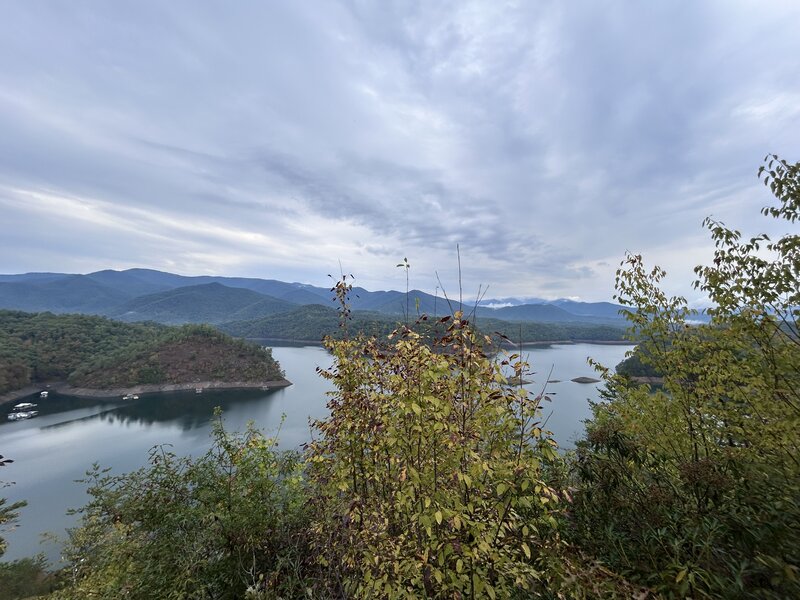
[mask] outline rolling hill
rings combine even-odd
[[[84,275],[70,275],[60,278],[46,278],[23,281],[0,282],[0,308],[23,310],[31,312],[46,311],[61,313],[73,312],[102,314],[109,308],[119,305],[133,297],[133,294],[99,283]]]
[[[246,289],[229,287],[216,282],[198,285],[182,287],[162,292],[140,296],[109,312],[108,316],[127,322],[140,321],[152,321],[168,324],[201,323],[217,324],[225,321],[253,319],[291,310],[298,305]]]
[[[125,387],[143,384],[173,384],[200,381],[271,381],[283,378],[280,367],[262,347],[234,339],[208,326],[194,325],[171,327],[150,323],[129,324],[97,316],[79,315],[60,315],[0,310],[0,394],[22,388],[30,384],[66,380],[72,385],[93,388]]]
[[[337,337],[341,335],[338,312],[334,308],[318,305],[306,305],[294,310],[254,320],[223,323],[218,326],[223,332],[239,337],[319,342],[326,335]],[[624,327],[607,324],[572,322],[544,323],[505,321],[493,318],[478,317],[475,323],[479,330],[487,334],[499,333],[516,343],[525,343],[555,341],[623,341],[625,331]],[[370,311],[351,311],[351,318],[348,322],[348,330],[351,334],[356,333],[379,336],[386,336],[402,322],[402,316]],[[430,331],[436,320],[431,319],[421,326],[420,330]]]

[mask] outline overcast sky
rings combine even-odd
[[[764,154],[774,151],[794,163],[800,156],[800,2],[544,2],[174,1],[0,1],[0,272],[52,271],[84,273],[105,268],[150,267],[179,273],[253,276],[325,285],[340,263],[366,289],[404,288],[404,274],[394,266],[408,256],[412,286],[434,292],[436,270],[452,295],[460,243],[465,293],[489,284],[489,296],[612,298],[614,271],[627,249],[667,268],[672,289],[693,298],[691,268],[709,257],[712,248],[700,222],[709,214],[747,232],[787,233],[757,213],[771,199],[755,176]]]

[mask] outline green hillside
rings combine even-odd
[[[319,305],[307,305],[292,311],[259,319],[224,323],[218,327],[225,332],[238,337],[317,341],[326,336],[340,337],[339,317],[335,309]],[[476,322],[478,329],[486,334],[498,333],[514,341],[525,343],[551,341],[620,341],[624,339],[624,329],[618,326],[587,323],[550,323],[512,322],[479,317]],[[388,335],[400,322],[400,317],[377,312],[356,310],[352,312],[348,327],[348,331],[378,336]],[[429,329],[431,321],[424,327]]]
[[[308,341],[319,341],[327,335],[339,337],[339,316],[337,311],[331,308],[317,304],[303,306],[292,311],[253,320],[235,321],[218,325],[221,330],[236,337],[259,338],[267,338]],[[348,330],[352,332],[360,332],[376,336],[387,335],[397,326],[396,316],[385,315],[366,311],[353,311],[351,320],[348,324]]]
[[[72,373],[69,378],[70,384],[80,387],[99,388],[128,387],[143,384],[178,384],[199,381],[272,381],[283,379],[283,374],[277,362],[272,358],[271,350],[239,339],[234,339],[208,326],[188,325],[175,328],[165,328],[156,339],[129,345],[109,355],[100,355]]]
[[[0,282],[0,307],[8,309],[23,310],[31,312],[46,310],[59,313],[68,312],[100,313],[122,304],[134,296],[126,291],[110,287],[82,275],[66,275],[59,279],[37,278],[30,280]]]
[[[218,283],[210,283],[201,285],[188,286],[148,295],[137,297],[108,315],[127,322],[140,321],[154,321],[167,324],[203,323],[218,323],[231,320],[252,319],[290,310],[296,307],[295,304],[247,289],[228,287]]]
[[[0,393],[15,390],[30,384],[58,380],[67,380],[72,384],[87,387],[125,386],[150,383],[174,383],[201,380],[267,380],[280,378],[280,368],[274,360],[258,346],[233,339],[207,326],[170,327],[148,323],[127,324],[100,317],[79,315],[32,314],[14,311],[0,311]]]

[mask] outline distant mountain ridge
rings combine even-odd
[[[318,305],[306,305],[289,312],[251,320],[243,320],[217,325],[223,332],[239,337],[285,340],[319,341],[325,336],[339,337],[344,333],[340,326],[339,314],[333,307]],[[494,318],[478,317],[474,323],[481,332],[487,335],[499,334],[497,343],[504,343],[501,338],[517,343],[565,342],[589,341],[620,342],[624,340],[625,329],[620,325],[600,324],[588,322],[511,322]],[[398,316],[375,311],[351,311],[346,329],[352,334],[357,333],[380,337],[386,336],[398,327]],[[435,318],[419,323],[412,319],[410,323],[419,333],[430,334],[437,329],[441,335],[447,326]]]
[[[161,292],[136,297],[115,310],[109,311],[108,316],[127,322],[144,321],[154,321],[167,324],[204,323],[215,324],[226,321],[251,319],[291,310],[297,307],[297,304],[246,289],[230,287],[215,282],[211,283],[181,287]]]
[[[330,307],[333,295],[329,288],[269,279],[213,276],[186,276],[150,269],[135,268],[121,271],[103,270],[87,274],[33,273],[0,275],[0,308],[37,312],[98,314],[125,321],[154,321],[169,324],[196,323],[228,323],[239,320],[250,321],[293,311],[302,306],[317,304]],[[607,302],[588,303],[565,300],[533,302],[507,306],[520,300],[510,298],[482,302],[476,307],[474,303],[464,303],[463,309],[468,313],[474,311],[478,317],[518,322],[569,323],[589,323],[619,326],[625,324],[617,312],[623,307]],[[407,293],[395,290],[371,291],[358,287],[353,289],[350,301],[352,310],[392,315],[416,314],[443,315],[458,307],[458,303],[417,290]]]

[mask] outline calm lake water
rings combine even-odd
[[[0,406],[0,454],[16,461],[0,471],[1,481],[16,483],[0,491],[10,502],[26,499],[29,505],[21,510],[16,530],[1,532],[10,545],[2,560],[11,560],[42,552],[52,561],[59,561],[59,544],[49,540],[40,543],[41,534],[50,532],[63,537],[65,528],[75,523],[75,517],[66,516],[67,509],[80,507],[88,500],[84,485],[77,483],[94,461],[120,474],[146,464],[149,449],[160,444],[170,444],[177,454],[201,455],[209,448],[213,408],[221,405],[226,426],[229,430],[243,430],[249,420],[268,433],[276,433],[279,426],[281,447],[296,448],[309,439],[309,420],[326,416],[326,393],[331,386],[316,373],[316,367],[328,368],[332,358],[319,346],[274,346],[273,355],[281,364],[293,386],[269,391],[190,392],[145,396],[133,402],[76,399],[51,393],[48,399],[39,400],[37,396],[20,400],[38,403],[39,416],[28,421],[9,422],[6,418],[12,404]],[[524,348],[534,374],[529,390],[539,394],[546,379],[562,381],[546,386],[552,401],[543,405],[543,418],[561,446],[568,448],[583,431],[582,421],[590,416],[588,401],[598,399],[598,385],[572,383],[571,378],[596,375],[585,360],[590,356],[610,368],[620,362],[629,346],[576,344]]]

